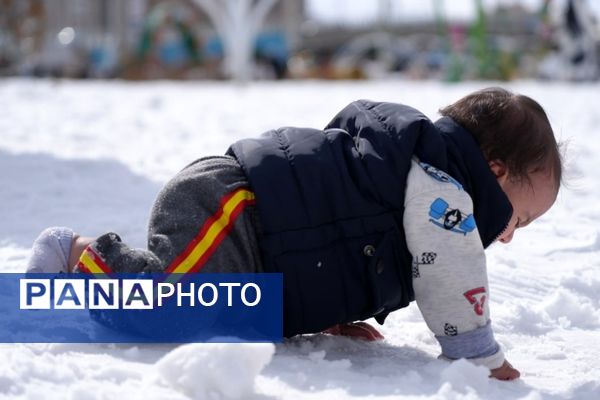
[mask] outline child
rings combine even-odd
[[[323,331],[377,338],[378,332],[367,324],[352,322],[373,317],[382,325],[387,315],[415,300],[441,346],[444,359],[464,358],[490,368],[492,377],[508,380],[519,378],[519,372],[506,361],[492,331],[489,318],[485,248],[495,241],[510,242],[516,229],[525,226],[546,212],[555,201],[561,180],[561,159],[547,115],[533,99],[494,87],[470,94],[440,111],[443,117],[434,123],[414,108],[399,104],[356,101],[340,112],[325,129],[284,128],[268,132],[256,139],[245,139],[233,144],[225,156],[203,158],[187,166],[164,187],[154,204],[149,223],[148,251],[128,248],[114,232],[95,239],[77,237],[69,228],[49,228],[36,240],[28,271],[35,272],[80,271],[93,273],[109,270],[117,272],[282,272],[284,277],[284,336]]]

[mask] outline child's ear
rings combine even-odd
[[[508,170],[506,166],[502,161],[498,160],[493,160],[488,163],[492,172],[493,172],[497,179],[499,184],[502,186],[508,181]]]

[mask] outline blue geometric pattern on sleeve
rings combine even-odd
[[[441,182],[454,184],[459,190],[463,189],[462,185],[456,180],[446,173],[428,164],[423,162],[419,162],[419,164],[424,171],[434,179]]]
[[[448,202],[447,202],[441,198],[438,198],[431,204],[429,213],[430,219],[428,220],[435,225],[449,231],[466,235],[471,232],[476,228],[475,218],[472,214],[466,214],[457,209],[450,208]]]

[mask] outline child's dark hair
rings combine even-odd
[[[498,160],[503,162],[515,179],[529,182],[529,174],[538,171],[547,171],[552,173],[558,191],[562,178],[562,161],[560,151],[545,111],[536,101],[527,96],[515,94],[501,88],[492,87],[475,92],[440,110],[441,114],[451,118],[470,132],[475,138],[482,150],[487,161]]]

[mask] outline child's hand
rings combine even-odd
[[[513,368],[511,364],[506,360],[505,360],[502,366],[498,368],[491,370],[491,375],[489,376],[501,380],[514,380],[520,378],[520,373],[517,369]]]
[[[338,335],[351,337],[365,340],[370,341],[383,340],[384,336],[375,328],[369,324],[363,321],[354,323],[342,324],[336,325],[324,331],[326,333],[333,335]]]

